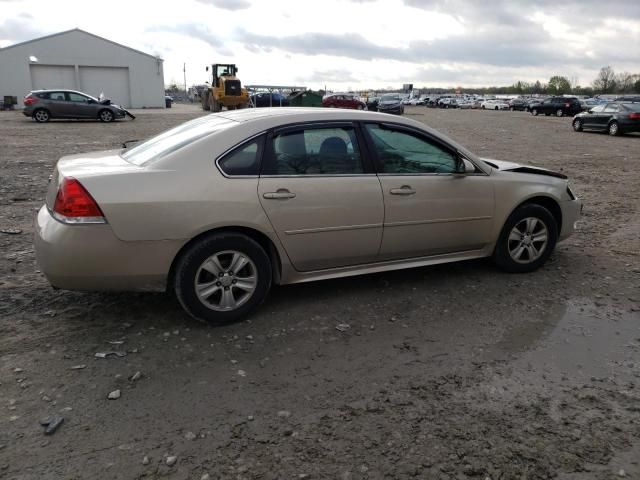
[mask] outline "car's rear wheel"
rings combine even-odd
[[[37,122],[42,123],[48,122],[50,119],[50,114],[47,110],[43,109],[38,109],[33,113],[33,117]]]
[[[175,294],[183,307],[194,319],[217,325],[228,323],[241,319],[265,300],[271,286],[272,272],[270,259],[262,247],[252,239],[242,234],[230,233],[220,233],[205,237],[195,242],[180,258],[175,269]]]
[[[112,111],[107,109],[104,109],[99,112],[98,117],[102,123],[103,122],[108,123],[114,121],[115,117]]]
[[[609,124],[608,128],[608,132],[610,136],[616,136],[620,135],[620,131],[618,123],[619,122],[613,121]]]
[[[363,110],[363,106],[362,105],[358,105],[357,108],[359,110]]]
[[[493,258],[496,264],[505,271],[517,273],[529,272],[537,269],[545,263],[555,247],[558,235],[558,227],[552,214],[543,206],[536,204],[525,204],[516,209],[509,217],[505,223],[495,248]]]
[[[531,112],[533,116],[537,116],[538,114],[538,110],[535,108],[534,107],[531,111]]]
[[[562,117],[564,113],[562,109],[557,109],[556,112],[556,116],[558,117]]]
[[[572,124],[574,131],[579,132],[581,132],[583,129],[582,121],[579,119],[575,119]]]

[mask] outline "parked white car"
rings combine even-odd
[[[486,100],[480,104],[482,109],[503,110],[508,110],[509,108],[509,104],[505,101],[498,99],[493,99],[489,100]]]

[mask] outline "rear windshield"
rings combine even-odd
[[[208,115],[190,121],[180,125],[146,141],[132,148],[121,151],[121,157],[131,163],[138,165],[143,165],[153,160],[159,159],[195,141],[205,137],[214,132],[225,129],[238,122],[215,115]]]

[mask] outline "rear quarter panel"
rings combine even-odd
[[[102,209],[116,236],[126,241],[190,239],[205,231],[222,226],[243,226],[257,229],[266,234],[269,230],[269,223],[258,201],[257,194],[258,178],[227,179],[216,169],[215,158],[221,149],[216,148],[216,138],[205,138],[168,156],[160,163],[122,174],[104,175],[86,178],[82,182],[92,194]],[[235,140],[226,138],[223,145],[231,141]]]

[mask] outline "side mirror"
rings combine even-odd
[[[94,104],[98,103],[96,101],[92,99],[88,99],[87,103],[90,104]]]
[[[209,70],[209,67],[207,66],[206,65],[205,69],[208,73]]]
[[[476,169],[474,165],[468,160],[464,158],[460,158],[461,162],[460,162],[458,170],[456,173],[461,174],[466,174],[475,173]]]

